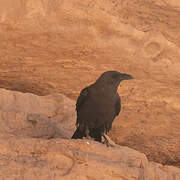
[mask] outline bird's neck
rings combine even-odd
[[[105,86],[99,85],[96,84],[94,89],[94,94],[95,92],[98,96],[111,97],[115,95],[116,95],[117,91],[117,89],[118,87]]]

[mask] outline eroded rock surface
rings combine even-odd
[[[172,166],[164,166],[160,164],[152,162],[149,162],[144,154],[124,146],[116,145],[112,148],[91,140],[74,140],[70,139],[71,135],[73,134],[76,117],[74,110],[74,102],[63,95],[57,94],[46,96],[39,96],[27,93],[24,94],[19,92],[0,89],[0,173],[0,179],[24,179],[28,180],[35,179],[41,179],[45,180],[54,179],[63,179],[67,180],[76,179],[88,180],[89,179],[100,180],[98,179],[129,180],[137,179],[142,180],[178,180],[180,177],[180,169]],[[47,107],[49,108],[47,112]]]
[[[146,154],[149,159],[164,164],[180,166],[180,95],[180,5],[179,0],[100,0],[93,1],[87,0],[44,0],[40,1],[34,0],[5,0],[0,2],[0,87],[23,92],[29,92],[41,95],[45,95],[59,92],[75,99],[79,95],[80,90],[92,82],[104,71],[113,69],[133,75],[136,78],[130,82],[124,82],[119,89],[122,99],[122,111],[120,116],[116,120],[110,135],[116,143],[134,148]],[[33,96],[28,103],[36,103],[31,110],[27,103],[23,106],[17,103],[11,107],[8,103],[2,107],[4,112],[8,107],[12,110],[22,109],[25,114],[21,114],[26,120],[26,113],[37,114],[42,114],[42,108],[47,109],[44,113],[45,118],[54,116],[58,110],[54,104],[49,105],[52,99],[47,102],[46,98],[42,98],[44,106],[37,111],[40,102]],[[35,128],[33,124],[28,123],[23,125],[25,126],[24,135],[27,135],[26,128],[30,129]],[[54,133],[54,126],[52,125],[53,134],[42,134],[48,138],[56,136]],[[48,123],[42,124],[40,119],[37,123],[42,129],[46,127]],[[39,132],[34,132],[32,136],[40,136]],[[20,101],[26,101],[22,94]],[[17,97],[11,97],[11,101]]]

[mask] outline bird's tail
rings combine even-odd
[[[81,131],[79,127],[78,126],[72,137],[70,138],[73,139],[81,139],[85,136],[84,132]]]

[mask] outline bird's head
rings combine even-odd
[[[131,75],[123,73],[121,73],[117,71],[107,71],[105,72],[100,76],[96,82],[102,85],[103,83],[103,86],[109,86],[111,88],[115,88],[117,90],[118,87],[121,81],[125,80],[129,80],[134,78]]]

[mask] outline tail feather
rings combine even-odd
[[[85,136],[84,132],[80,131],[80,129],[78,127],[71,138],[72,139],[81,139]]]
[[[100,132],[99,129],[91,129],[89,134],[91,138],[92,137],[95,141],[101,142],[102,140],[101,130]]]
[[[90,129],[89,136],[95,140],[95,141],[102,142],[102,136],[101,129]],[[84,129],[82,130],[81,131],[82,127],[80,130],[80,126],[79,128],[78,126],[72,137],[70,138],[73,139],[83,139],[81,138],[86,137],[85,130]]]

